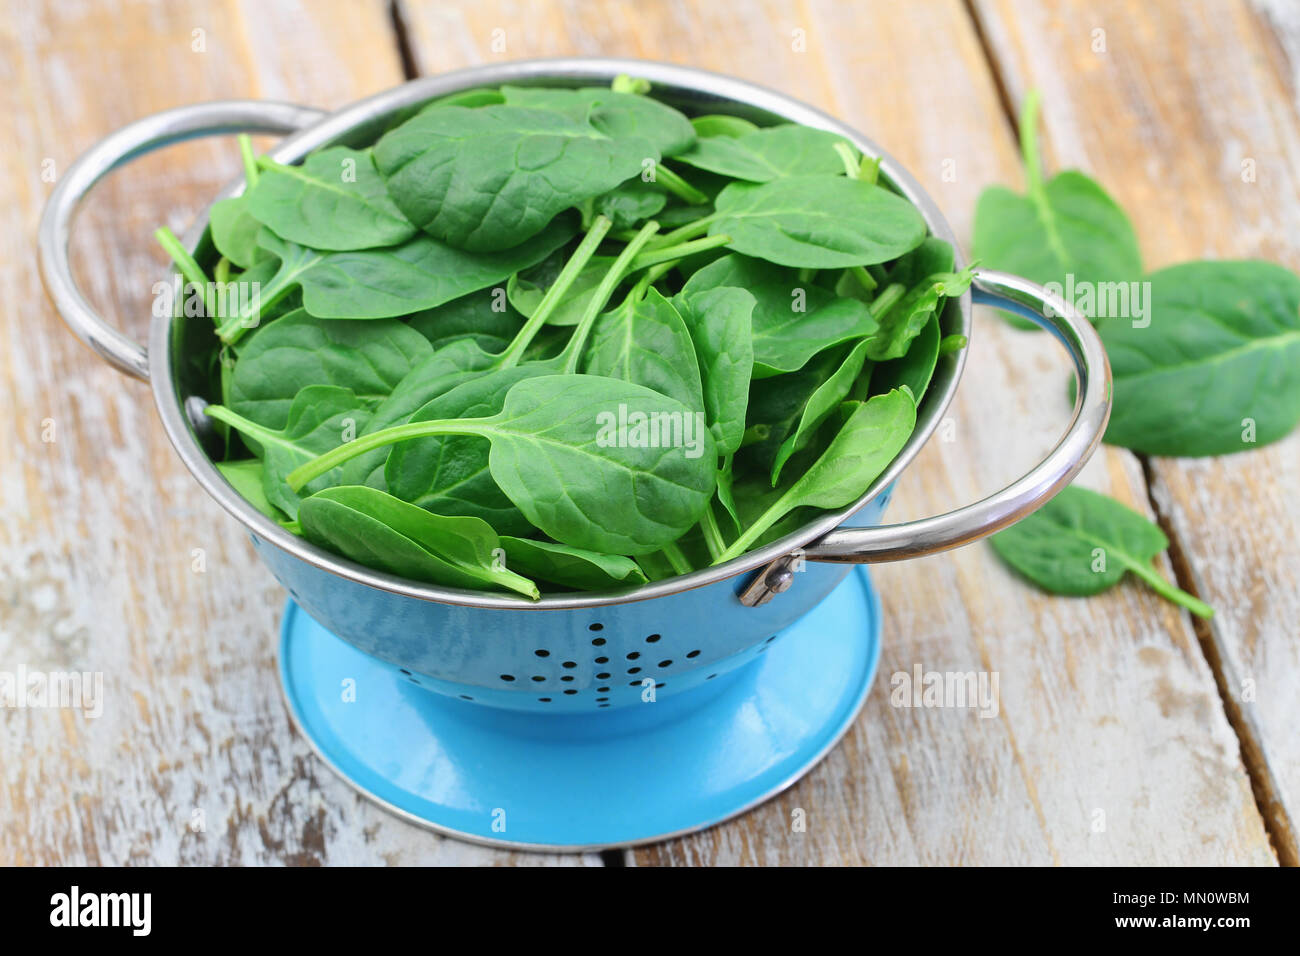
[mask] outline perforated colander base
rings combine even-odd
[[[323,761],[361,793],[408,820],[454,837],[513,848],[574,851],[650,842],[714,825],[781,792],[816,764],[845,732],[866,698],[879,656],[880,606],[865,569],[857,569],[811,612],[784,631],[767,652],[731,674],[693,690],[639,706],[593,713],[544,715],[503,710],[434,694],[403,679],[399,672],[339,640],[290,601],[282,624],[280,676],[291,715]]]

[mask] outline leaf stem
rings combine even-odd
[[[865,291],[869,293],[875,291],[878,287],[878,283],[864,267],[859,265],[850,267],[850,273],[854,276]]]
[[[257,158],[254,151],[251,138],[248,134],[239,134],[238,143],[245,172],[246,186],[246,191],[250,190],[257,184],[259,177]]]
[[[678,174],[666,166],[661,162],[655,164],[655,181],[669,191],[691,205],[702,205],[709,202],[708,196],[689,184]]]
[[[199,288],[207,315],[215,322],[219,319],[215,305],[212,299],[208,276],[170,228],[163,226],[155,230],[154,237],[172,259],[187,282]]]
[[[704,540],[712,559],[716,560],[727,549],[713,509],[712,500],[706,506],[700,526],[703,532]]]
[[[868,309],[878,322],[882,320],[903,297],[907,289],[900,283],[892,283],[884,288],[868,305]]]
[[[588,337],[592,328],[618,285],[628,273],[639,251],[659,229],[658,223],[652,220],[646,223],[633,239],[623,249],[604,277],[586,306],[578,325],[562,353],[563,368],[566,375],[575,373]]]
[[[681,258],[728,244],[731,240],[730,236],[716,235],[670,246],[651,249],[643,252],[632,261],[628,271],[631,272],[667,261]]]
[[[678,575],[690,574],[693,568],[676,542],[671,542],[662,548],[662,552]]]
[[[720,216],[716,212],[707,216],[702,217],[660,236],[649,245],[651,249],[664,248],[704,234],[712,224]]]
[[[466,419],[462,420],[439,420],[400,424],[358,437],[316,457],[290,472],[286,477],[287,484],[295,492],[314,479],[353,458],[379,447],[417,438],[445,435],[462,435],[483,436],[491,430],[488,419]]]
[[[764,533],[790,510],[786,503],[799,487],[797,481],[752,524],[720,555],[713,560],[713,565],[717,565],[738,557],[750,548],[758,539]]]
[[[559,304],[612,225],[612,221],[604,216],[597,216],[583,240],[571,256],[554,283],[549,287],[535,310],[507,348],[499,357],[494,368],[509,368],[517,365],[533,339],[546,323],[550,315]]]
[[[1183,607],[1199,617],[1207,619],[1214,616],[1214,609],[1190,594],[1167,581],[1151,567],[1141,562],[1123,559],[1124,566],[1141,578],[1155,591],[1170,602]]]
[[[1038,194],[1042,187],[1042,173],[1037,134],[1037,126],[1040,95],[1038,89],[1031,89],[1026,95],[1020,115],[1020,134],[1021,148],[1027,184],[1027,192],[1032,195]]]
[[[845,174],[847,178],[856,180],[861,178],[861,164],[859,159],[854,153],[853,149],[847,142],[839,141],[834,144],[834,148],[840,157],[845,169]]]

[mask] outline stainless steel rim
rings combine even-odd
[[[1079,470],[1099,438],[1109,409],[1109,371],[1098,339],[1084,320],[1057,301],[1062,310],[1051,327],[1073,353],[1081,384],[1077,408],[1066,438],[1044,464],[1001,495],[950,515],[906,525],[830,533],[899,477],[934,431],[951,401],[964,366],[966,350],[941,363],[918,417],[917,428],[898,456],[862,497],[845,509],[823,515],[799,531],[720,566],[632,589],[594,594],[544,596],[541,601],[421,584],[367,568],[325,551],[288,532],[255,510],[223,479],[190,430],[170,361],[171,318],[154,318],[146,369],[167,434],[179,455],[203,488],[257,537],[318,568],[368,586],[422,600],[473,607],[537,610],[596,607],[657,598],[724,580],[759,567],[772,568],[793,551],[818,560],[886,560],[950,548],[996,529],[966,528],[967,519],[990,514],[1005,524],[1033,510]],[[872,141],[824,113],[774,91],[736,79],[686,67],[626,59],[570,58],[526,61],[467,69],[410,82],[324,117],[279,144],[270,154],[280,162],[294,162],[314,149],[371,129],[396,111],[468,87],[544,80],[605,81],[622,72],[643,76],[660,87],[674,87],[723,102],[731,101],[844,136],[869,156],[881,157],[881,176],[920,210],[932,234],[954,245],[959,269],[965,262],[956,238],[936,205],[909,174]],[[145,378],[143,350],[103,324],[76,291],[67,272],[66,229],[76,203],[105,170],[96,175],[68,176],[52,196],[43,219],[40,249],[43,273],[59,311],[75,332],[117,367]],[[111,136],[78,163],[94,157],[101,163],[118,148],[118,161],[186,136],[242,128],[267,129],[267,109],[299,110],[278,118],[290,127],[322,115],[315,111],[275,104],[233,102],[183,108],[143,120]],[[1047,302],[1046,292],[1016,277],[986,275],[982,280],[1001,295]],[[956,303],[957,332],[970,336],[972,294],[966,293]],[[186,236],[192,248],[207,226],[204,218]],[[905,528],[926,525],[909,544]],[[238,194],[238,183],[221,194]]]

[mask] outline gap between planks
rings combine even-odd
[[[1205,661],[1212,674],[1224,714],[1237,739],[1242,762],[1251,785],[1252,794],[1275,856],[1282,866],[1300,866],[1300,851],[1294,825],[1287,815],[1257,733],[1230,692],[1221,649],[1208,622],[1186,613]],[[1178,587],[1199,597],[1187,552],[1169,516],[1154,493],[1153,469],[1148,455],[1134,454],[1142,469],[1144,491],[1157,523],[1169,541],[1168,554]],[[974,0],[962,0],[992,77],[1008,128],[1018,144],[1020,136],[1018,109],[1012,99],[1003,69],[992,47]]]

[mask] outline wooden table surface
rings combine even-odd
[[[1043,149],[1049,169],[1077,166],[1099,178],[1131,213],[1150,267],[1198,257],[1261,257],[1300,268],[1300,17],[1293,1],[917,0],[913,2],[611,0],[605,2],[189,0],[30,4],[8,0],[0,17],[0,138],[11,148],[0,208],[0,669],[103,671],[106,709],[97,721],[67,710],[0,709],[0,863],[435,864],[1296,864],[1300,800],[1300,506],[1300,434],[1258,451],[1204,460],[1153,459],[1106,447],[1081,479],[1159,520],[1174,544],[1159,569],[1219,609],[1203,624],[1130,582],[1092,600],[1045,597],[1012,577],[983,544],[875,571],[886,614],[882,667],[864,712],[838,749],[791,791],[736,820],[701,834],[605,858],[502,853],[433,836],[370,806],[320,764],[288,724],[273,662],[283,594],[256,561],[244,532],[201,493],[167,443],[146,388],[111,371],[63,330],[36,277],[33,236],[53,181],[81,151],[115,128],[156,110],[213,99],[256,96],[335,108],[404,80],[468,65],[550,55],[617,55],[684,63],[755,80],[826,109],[880,142],[919,179],[966,241],[978,191],[993,182],[1021,186],[1013,109],[1031,87],[1044,91]],[[950,421],[900,481],[890,518],[914,518],[976,499],[1016,477],[1050,447],[1067,418],[1064,357],[1045,336],[1015,332],[982,313]],[[240,167],[231,139],[187,143],[114,174],[83,209],[73,251],[87,293],[113,322],[141,337],[164,258],[149,236],[160,221],[180,229]],[[1002,708],[992,720],[968,710],[891,708],[890,674],[926,670],[999,672]],[[791,828],[793,810],[805,811],[807,831]]]

